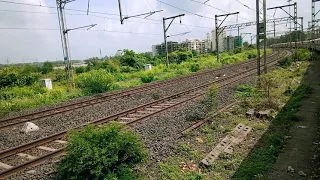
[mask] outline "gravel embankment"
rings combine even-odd
[[[26,143],[41,138],[69,129],[76,127],[88,122],[114,114],[118,113],[125,110],[144,104],[151,102],[158,98],[169,96],[188,89],[198,86],[207,82],[215,80],[216,76],[220,76],[224,74],[227,76],[238,72],[242,70],[249,65],[242,65],[242,69],[238,67],[230,69],[226,69],[213,73],[209,73],[203,76],[197,77],[199,78],[190,79],[170,85],[171,86],[166,86],[140,93],[127,97],[122,98],[98,104],[92,107],[87,107],[80,110],[70,112],[65,114],[49,117],[34,121],[34,123],[40,127],[41,130],[27,134],[21,133],[20,130],[23,125],[16,126],[12,128],[3,129],[0,133],[0,151]],[[255,67],[255,64],[250,65]]]
[[[153,162],[161,161],[164,158],[171,154],[173,149],[179,142],[177,138],[179,134],[178,133],[189,126],[193,121],[186,121],[187,117],[199,113],[204,113],[197,111],[201,110],[203,105],[197,100],[195,100],[187,103],[183,106],[178,107],[167,112],[164,112],[139,123],[134,125],[133,130],[141,135],[141,137],[150,153],[149,159]],[[49,161],[42,165],[32,168],[32,173],[30,173],[30,169],[24,171],[7,179],[53,179],[54,177],[55,166],[54,163],[58,160],[52,160],[55,162]],[[219,89],[217,97],[217,102],[219,107],[229,104],[233,99],[234,89],[237,84],[244,84],[253,83],[256,77],[252,76],[231,85],[229,85],[223,88]],[[153,163],[152,166],[156,166],[156,163]],[[29,171],[29,173],[25,172]]]

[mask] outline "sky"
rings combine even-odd
[[[117,50],[122,49],[131,49],[137,52],[146,52],[151,51],[152,45],[163,43],[163,29],[162,18],[173,16],[180,14],[186,14],[180,19],[176,18],[168,30],[167,35],[173,35],[186,32],[190,32],[187,34],[168,38],[168,41],[183,41],[186,39],[206,39],[207,33],[212,31],[215,26],[214,16],[217,15],[236,12],[241,12],[237,15],[229,16],[222,25],[226,25],[255,21],[256,0],[210,0],[205,5],[196,2],[204,2],[204,0],[121,0],[122,10],[122,14],[130,16],[158,10],[164,10],[149,17],[130,18],[121,25],[117,0],[90,0],[90,4],[89,15],[86,14],[88,0],[76,0],[67,4],[65,14],[66,15],[67,27],[71,29],[92,24],[98,24],[89,30],[85,28],[68,32],[71,55],[71,59],[82,60],[91,57],[100,57],[100,48],[103,56],[114,56]],[[54,61],[63,59],[62,49],[57,12],[55,0],[0,0],[0,64],[33,62]],[[311,1],[306,3],[307,0],[297,0],[290,3],[297,2],[298,6],[298,17],[304,17],[304,27],[307,27],[307,22],[311,20]],[[289,16],[279,9],[277,11],[271,10],[267,10],[267,18],[269,19]],[[267,8],[289,4],[287,0],[267,0]],[[287,31],[290,25],[283,23],[275,27],[277,32]],[[254,25],[240,30],[241,33],[253,33],[256,31]],[[237,30],[228,30],[226,35],[237,35]],[[35,6],[7,3],[8,2],[14,2],[35,5]],[[245,40],[250,42],[250,35],[246,35]],[[268,26],[268,30],[272,30],[273,26]],[[320,3],[316,9],[320,9]],[[293,6],[290,11],[293,13]],[[288,12],[290,8],[285,8]],[[165,22],[168,26],[169,21]]]

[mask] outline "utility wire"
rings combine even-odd
[[[51,12],[40,12],[28,11],[12,10],[0,9],[0,11],[7,12],[25,13],[40,14],[57,14],[59,13]],[[148,24],[162,24],[162,21],[160,20],[146,18],[140,18],[138,19],[143,19],[151,21],[155,21],[153,22],[146,22],[130,20],[126,21],[127,22],[135,23]],[[76,16],[88,16],[101,18],[106,19],[114,20],[118,21],[120,19],[108,17],[106,16],[102,16],[90,14],[89,15],[83,14],[76,14],[68,13],[65,15]],[[200,26],[187,24],[181,23],[174,23],[172,24],[178,25],[182,25],[190,27],[200,28],[209,29],[213,29],[213,27]],[[159,23],[156,23],[157,22]]]
[[[131,32],[116,31],[108,30],[87,30],[81,29],[77,29],[73,31],[78,31],[95,32],[101,32],[114,33],[129,34],[133,34],[148,35],[163,36],[163,34],[159,33],[147,33]],[[0,30],[23,30],[40,31],[60,31],[60,29],[54,28],[30,28],[24,27],[26,28],[18,27],[0,27]]]
[[[0,0],[1,3],[7,3],[21,5],[30,6],[39,7],[46,8],[55,9],[58,7],[54,6],[50,6],[40,5],[42,6],[35,4],[25,3],[15,2],[3,0]],[[104,14],[108,15],[119,16],[118,14],[109,13],[101,12],[92,11],[88,11],[89,13],[100,14]],[[84,12],[87,13],[87,10],[71,9],[65,8],[65,10],[70,11]]]
[[[178,9],[182,11],[186,12],[190,14],[192,14],[199,17],[204,18],[211,19],[212,20],[216,20],[213,18],[205,16],[195,13],[192,12],[181,8],[175,6],[167,3],[160,0],[156,0],[159,2],[168,6],[172,7],[176,9]]]
[[[206,4],[196,0],[190,0],[190,1],[200,4],[204,5],[209,7],[220,11],[225,13],[229,13],[229,12],[218,8],[208,4]],[[247,20],[252,21],[252,20],[239,16],[238,17],[245,20]],[[225,22],[227,22],[226,20]]]
[[[145,0],[153,12],[154,11],[155,11],[149,2],[149,0]]]

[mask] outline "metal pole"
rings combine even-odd
[[[260,44],[259,29],[259,20],[260,22],[259,15],[259,0],[256,0],[256,10],[257,26],[257,35],[256,39],[257,43],[256,42],[257,46],[257,74],[259,77],[261,73],[260,70]]]
[[[164,44],[165,48],[166,60],[166,66],[168,67],[169,66],[168,51],[167,42],[166,27],[165,22],[165,18],[163,18],[163,23],[164,37]]]
[[[294,22],[295,24],[294,25],[296,37],[295,40],[295,44],[296,54],[296,56],[298,52],[297,37],[298,39],[297,32],[297,24],[298,26],[297,21],[297,4],[295,1],[294,6]],[[298,56],[297,57],[298,59]]]
[[[266,0],[263,0],[263,7],[264,23],[264,72],[266,75],[267,71],[267,66],[266,57],[267,59],[266,54],[267,38],[266,33],[267,26],[266,25]]]
[[[67,39],[67,33],[65,25],[66,25],[65,22],[66,22],[64,16],[64,5],[61,3],[64,3],[60,0],[57,0],[57,6],[59,17],[59,23],[61,27],[62,44],[63,50],[64,58],[67,74],[69,78],[70,83],[71,82],[73,81],[73,77],[71,64],[69,55]]]
[[[276,35],[276,29],[275,20],[274,22],[274,39]]]
[[[301,30],[300,37],[302,48],[303,46],[304,37],[303,39],[304,36],[304,33],[303,26],[304,28],[303,23],[303,17],[301,17]]]
[[[314,42],[315,36],[315,2],[312,0],[312,19],[311,23],[312,33],[312,38],[311,36],[312,42],[311,48],[312,50],[312,54],[314,58],[315,44],[315,40]]]
[[[238,46],[242,47],[239,45],[241,39],[240,34],[240,27],[238,27]]]
[[[217,61],[220,62],[219,55],[219,41],[218,34],[219,36],[218,29],[218,19],[216,18],[218,18],[216,14],[215,17],[215,24],[216,30],[215,35],[216,33],[216,51]]]
[[[289,36],[290,44],[290,48],[292,48],[292,34],[291,30],[292,28],[291,23],[291,19],[289,22],[290,28],[289,32],[290,32]],[[289,13],[291,16],[291,6],[290,6],[289,7]],[[288,0],[289,4],[290,5],[290,3],[292,0]]]
[[[120,19],[122,25],[123,23],[122,10],[121,6],[121,2],[122,1],[118,0],[119,9],[120,15]]]

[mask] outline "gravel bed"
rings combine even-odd
[[[101,96],[115,93],[125,91],[129,89],[134,89],[134,87],[132,88],[128,88],[117,91],[110,92],[88,96],[80,97],[71,99],[64,102],[57,103],[55,104],[45,105],[41,107],[35,109],[31,109],[17,112],[12,112],[1,117],[0,116],[0,121],[5,119],[14,117],[24,115],[35,112],[37,112],[50,109],[53,108],[61,106],[73,104],[78,102],[82,102],[88,100],[95,99],[93,98],[99,97]]]
[[[44,146],[49,147],[55,149],[60,149],[66,147],[66,144],[54,142],[49,143],[42,146]]]
[[[193,100],[168,112],[164,112],[146,120],[141,122],[134,125],[133,130],[141,135],[141,137],[150,153],[149,159],[154,163],[150,166],[156,166],[156,162],[160,161],[164,158],[167,157],[173,153],[172,151],[174,147],[178,145],[179,141],[176,139],[181,131],[190,125],[195,121],[186,121],[189,115],[200,114],[204,112],[197,112],[202,110],[202,104],[197,100]],[[7,179],[50,179],[54,179],[55,171],[55,164],[57,160],[48,161],[40,166],[32,167],[33,173],[26,173],[32,169],[28,169],[16,175]],[[228,86],[219,89],[217,97],[218,108],[222,106],[226,105],[232,102],[233,98],[234,90],[237,84],[250,84],[254,83],[256,78],[254,76],[250,76],[250,77]]]
[[[215,73],[209,73],[203,76],[174,84],[172,85],[159,88],[145,92],[99,104],[74,111],[64,114],[51,117],[44,118],[33,122],[40,127],[39,131],[28,133],[30,134],[21,133],[20,130],[23,125],[16,126],[12,128],[3,129],[0,133],[0,151],[9,148],[17,146],[29,142],[69,129],[73,128],[88,122],[101,118],[144,104],[151,102],[155,100],[163,97],[172,95],[177,93],[194,87],[216,79],[216,76],[223,74],[232,74],[229,72],[235,73],[241,71],[241,68],[233,68],[233,70],[228,69],[219,71]]]
[[[30,149],[26,151],[25,151],[22,153],[28,154],[32,156],[39,157],[47,154],[51,152],[49,152],[41,149],[35,148],[31,148],[33,149]]]
[[[28,168],[8,178],[5,179],[7,180],[53,180],[56,174],[56,170],[57,163],[61,158],[62,157],[58,158],[53,158],[48,160],[42,164],[37,166]]]
[[[28,161],[28,159],[24,157],[21,157],[17,155],[12,155],[14,156],[10,156],[6,158],[1,159],[1,162],[6,164],[8,165],[15,166],[23,163]]]

